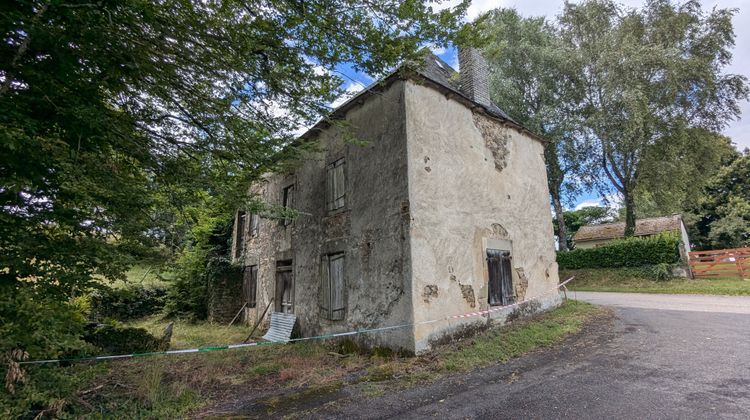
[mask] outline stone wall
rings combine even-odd
[[[413,277],[411,293],[428,297],[413,300],[415,321],[429,320],[488,308],[488,280],[486,257],[486,248],[510,249],[512,253],[513,283],[517,300],[538,298],[538,309],[556,304],[560,298],[554,290],[558,277],[551,215],[542,143],[514,130],[483,114],[476,112],[432,89],[412,82],[406,82],[406,102],[409,172],[409,201],[411,205],[410,244]],[[415,327],[415,350],[419,352],[427,350],[442,337],[475,325],[487,325],[489,319],[468,317],[466,321],[432,323]],[[514,309],[493,313],[492,318],[502,323]]]
[[[233,273],[225,273],[227,274],[218,275],[209,282],[208,289],[208,320],[213,323],[229,323],[239,311],[244,303],[242,295],[242,289],[241,274]]]
[[[404,82],[397,81],[349,111],[344,120],[321,131],[318,136],[320,152],[308,154],[291,173],[284,175],[271,175],[252,189],[266,202],[280,204],[282,188],[294,184],[295,196],[294,208],[300,211],[299,218],[286,227],[269,218],[261,221],[258,237],[248,239],[243,259],[244,265],[259,265],[258,306],[245,312],[247,322],[254,322],[274,295],[276,261],[293,259],[295,315],[298,319],[301,334],[305,336],[411,322],[412,316],[408,230],[410,205],[408,199],[404,110]],[[319,306],[319,295],[321,288],[321,259],[325,254],[344,252],[346,314],[342,321],[325,320]],[[326,207],[326,165],[341,158],[345,158],[346,196],[344,209],[328,211]],[[353,337],[366,347],[384,346],[412,351],[413,347],[412,329],[404,328],[385,334],[370,334]]]

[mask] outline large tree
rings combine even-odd
[[[96,2],[19,0],[0,4],[0,136],[0,285],[13,286],[23,283],[69,295],[97,276],[117,278],[127,266],[126,256],[149,247],[158,235],[164,207],[186,200],[199,189],[224,198],[243,195],[247,182],[289,158],[295,148],[286,147],[297,129],[327,114],[330,101],[339,94],[341,81],[333,71],[340,62],[351,62],[356,69],[378,75],[401,60],[411,57],[426,42],[444,45],[458,34],[467,3],[435,13],[428,2],[383,0],[250,1],[105,0]]]
[[[569,234],[563,214],[564,204],[573,200],[581,188],[585,188],[593,178],[594,168],[590,146],[581,132],[581,105],[583,93],[574,62],[558,34],[557,29],[543,18],[523,18],[513,9],[499,9],[488,14],[480,23],[481,31],[487,42],[484,50],[491,72],[491,96],[512,118],[546,139],[545,154],[547,177],[551,203],[555,214],[556,233],[559,239],[560,250],[567,251]]]
[[[745,247],[750,247],[750,150],[746,149],[742,154],[736,153],[728,159],[725,166],[721,169],[710,179],[693,213],[689,216],[692,222],[691,242],[697,249],[715,249]]]
[[[650,0],[641,9],[626,9],[609,0],[591,0],[578,4],[567,3],[560,19],[562,34],[569,51],[576,51],[575,62],[580,64],[579,73],[584,85],[584,103],[587,115],[584,125],[599,145],[599,159],[607,180],[622,197],[625,208],[626,235],[633,235],[635,226],[636,192],[644,172],[643,162],[648,150],[659,142],[692,129],[701,129],[718,132],[731,120],[740,114],[739,101],[747,97],[748,90],[745,77],[723,73],[723,68],[730,63],[734,37],[731,19],[736,10],[717,8],[706,14],[697,0],[675,5],[668,0]],[[672,154],[659,157],[666,162],[680,158]]]

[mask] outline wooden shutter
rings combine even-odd
[[[344,159],[340,159],[327,166],[327,187],[326,198],[327,208],[329,211],[343,208],[345,204],[345,193],[346,189],[345,182]]]
[[[490,305],[506,305],[512,303],[514,297],[513,293],[511,259],[510,252],[501,250],[491,249],[487,249],[487,256],[489,280],[488,289],[488,298]]]
[[[235,258],[240,258],[243,252],[244,243],[245,225],[245,221],[246,215],[245,211],[238,211],[237,216],[235,230]]]
[[[259,223],[260,219],[258,214],[252,213],[250,219],[250,233],[251,237],[255,237],[258,236],[259,228]]]
[[[321,263],[321,278],[320,301],[321,311],[325,318],[332,320],[343,320],[345,312],[345,292],[344,269],[344,253],[323,256]]]
[[[321,276],[320,303],[321,312],[323,313],[326,318],[329,318],[331,305],[330,304],[330,299],[331,295],[330,288],[329,265],[329,259],[327,254],[321,258]]]
[[[253,266],[249,266],[245,268],[244,277],[244,282],[243,286],[245,297],[247,304],[248,308],[256,308],[257,284],[257,279],[258,269],[257,264]]]
[[[335,320],[343,320],[345,311],[344,294],[345,290],[344,283],[344,253],[330,256],[329,261],[330,295],[331,295],[330,302],[331,309],[330,310],[330,319]]]

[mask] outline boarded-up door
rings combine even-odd
[[[276,281],[275,312],[293,313],[293,290],[294,286],[293,279],[292,262],[290,261],[278,262],[277,268]]]
[[[489,279],[489,304],[494,306],[510,304],[514,302],[514,298],[511,265],[511,258],[510,251],[491,249],[487,249],[487,256]]]

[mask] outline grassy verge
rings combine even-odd
[[[652,293],[681,294],[738,295],[750,296],[750,280],[743,280],[736,278],[691,279],[677,278],[665,281],[656,281],[639,275],[634,270],[622,269],[583,269],[581,270],[568,270],[560,273],[561,278],[567,278],[571,276],[576,276],[575,280],[569,285],[569,289],[580,291],[627,292]]]
[[[572,333],[579,332],[586,322],[602,314],[604,310],[582,302],[566,304],[554,310],[530,319],[517,321],[505,327],[492,328],[462,341],[442,347],[424,356],[406,357],[380,352],[374,355],[356,353],[344,354],[345,344],[329,342],[311,342],[174,356],[156,356],[86,365],[76,364],[66,367],[53,367],[71,375],[88,378],[64,399],[65,413],[77,417],[170,418],[183,417],[208,405],[215,407],[239,397],[250,398],[261,406],[264,414],[277,414],[284,411],[302,409],[312,401],[320,401],[321,395],[334,395],[342,387],[351,386],[360,397],[371,397],[433,379],[447,373],[466,371],[496,363],[501,363],[538,348],[552,345]],[[177,323],[174,329],[172,348],[180,348],[237,342],[243,340],[248,328],[201,324],[193,325]],[[159,333],[165,324],[162,320],[148,319],[134,324]]]

